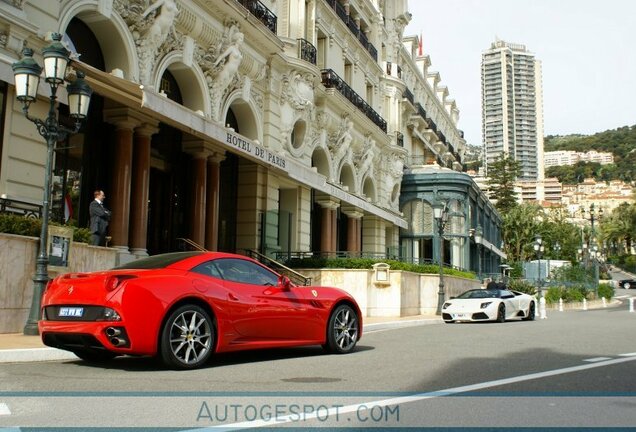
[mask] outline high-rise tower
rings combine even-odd
[[[482,55],[482,133],[484,149],[486,173],[489,165],[493,163],[501,153],[506,153],[521,163],[521,172],[519,180],[534,180],[540,182],[544,179],[543,150],[543,124],[541,62],[523,45],[497,40]]]

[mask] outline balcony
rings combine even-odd
[[[300,38],[297,39],[298,43],[298,54],[299,58],[312,64],[316,65],[316,55],[317,51],[315,47],[308,41],[304,39]]]
[[[339,92],[361,111],[375,124],[386,133],[387,131],[387,124],[385,120],[360,96],[343,80],[331,69],[323,69],[321,72],[321,80],[323,85],[327,88],[334,88]]]
[[[336,0],[324,0],[336,13],[343,22],[356,37],[361,44],[377,63],[378,57],[377,50],[368,40],[368,39],[364,33],[347,13],[344,7]]]
[[[272,33],[277,34],[277,18],[275,14],[270,10],[262,3],[258,0],[237,0],[243,6],[254,16],[266,26]]]
[[[416,103],[415,106],[418,114],[429,123],[428,118],[427,120],[427,115],[425,110],[420,103]]]

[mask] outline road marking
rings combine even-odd
[[[636,352],[632,353],[628,353],[620,354],[618,355],[624,357],[629,357],[636,356]]]
[[[603,361],[594,363],[535,373],[458,387],[438,391],[366,402],[345,406],[339,406],[326,411],[303,414],[303,421],[316,419],[320,416],[335,416],[367,409],[371,406],[391,406],[458,394],[527,381],[607,366],[636,360],[636,355],[622,358]],[[184,432],[217,431],[224,431],[263,427],[270,427],[287,423],[298,423],[298,417],[295,413],[288,416],[274,417],[269,420],[255,420],[194,429]]]
[[[0,416],[7,415],[11,415],[11,412],[7,404],[5,403],[0,403]]]
[[[595,358],[585,359],[582,361],[589,362],[596,362],[609,360],[612,358],[608,357],[597,357]]]

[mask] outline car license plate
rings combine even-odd
[[[59,310],[59,314],[57,314],[61,317],[82,317],[83,315],[83,307],[61,307]]]
[[[455,314],[454,313],[453,318],[457,319],[462,318],[466,318],[466,316],[467,314],[462,313],[460,314]]]

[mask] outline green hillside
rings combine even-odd
[[[592,177],[600,181],[621,180],[628,182],[636,181],[636,125],[623,127],[613,130],[609,130],[591,135],[583,135],[549,136],[545,137],[545,151],[568,150],[583,152],[594,150],[601,152],[611,152],[614,156],[614,165],[601,165],[597,163],[589,163],[581,162],[573,166],[553,167],[546,169],[546,177],[556,177],[564,184],[575,184],[581,182],[587,177]]]

